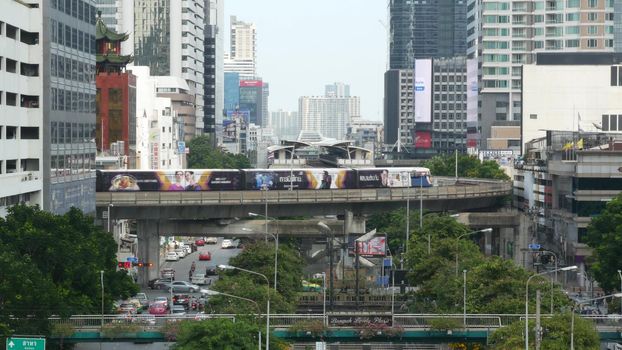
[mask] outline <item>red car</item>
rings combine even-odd
[[[211,260],[211,253],[209,252],[200,252],[199,255],[199,260]]]
[[[197,239],[195,242],[196,246],[204,246],[205,244],[205,240],[203,239]]]
[[[154,302],[150,304],[149,309],[149,314],[154,315],[163,315],[168,314],[168,310],[167,305],[166,303],[156,302]]]

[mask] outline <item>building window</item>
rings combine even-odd
[[[613,86],[618,86],[618,73],[619,69],[622,73],[622,71],[619,66],[611,66],[610,85]]]
[[[596,12],[589,12],[588,15],[588,21],[593,22],[597,21],[598,19],[598,13]]]
[[[596,39],[588,39],[587,42],[587,47],[590,48],[596,48],[598,45],[598,40]]]
[[[588,0],[588,7],[591,8],[597,8],[598,6],[598,0]]]
[[[6,92],[6,105],[15,106],[17,106],[17,95],[16,93]]]

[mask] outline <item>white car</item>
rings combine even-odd
[[[224,239],[222,242],[221,247],[223,249],[235,248],[234,242],[232,240],[228,239]]]
[[[206,275],[201,273],[197,273],[192,275],[191,282],[192,284],[201,285],[207,284],[208,280],[209,279],[205,276]]]
[[[178,261],[179,259],[179,257],[177,253],[175,252],[168,252],[165,258],[166,261]]]
[[[206,245],[207,244],[217,244],[218,242],[218,238],[216,237],[208,237],[204,239]]]
[[[176,247],[175,252],[178,256],[179,258],[183,258],[187,255],[185,249],[183,248],[177,248]]]

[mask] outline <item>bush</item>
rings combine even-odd
[[[431,330],[442,331],[447,331],[461,328],[462,327],[462,323],[456,319],[450,318],[439,318],[435,319],[430,320],[430,328]]]

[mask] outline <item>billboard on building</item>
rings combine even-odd
[[[432,86],[431,82],[432,78],[432,59],[417,59],[415,65],[414,90],[414,106],[415,122],[419,122],[430,123],[431,121]]]
[[[415,148],[422,149],[430,149],[432,145],[431,134],[431,132],[427,131],[416,131],[415,134]]]
[[[260,80],[240,80],[240,87],[261,87],[263,86],[263,82]]]
[[[360,242],[356,242],[358,254],[362,256],[386,256],[386,237],[375,237],[367,241]]]
[[[478,59],[467,59],[467,122],[477,122],[478,108]]]

